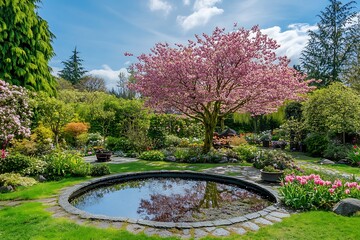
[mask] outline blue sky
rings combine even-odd
[[[131,52],[136,56],[149,51],[157,42],[184,43],[190,39],[194,39],[194,34],[211,33],[216,26],[223,27],[230,31],[235,22],[242,27],[249,28],[255,25],[259,25],[263,32],[274,38],[280,43],[281,47],[277,52],[281,55],[286,55],[292,60],[292,64],[298,63],[300,53],[308,40],[307,31],[314,28],[319,19],[317,15],[329,4],[328,0],[43,0],[39,7],[39,15],[49,23],[50,30],[56,35],[53,44],[56,56],[49,62],[55,73],[63,67],[61,61],[67,60],[76,46],[83,61],[84,68],[90,73],[104,78],[109,88],[115,86],[119,72],[124,70],[134,58],[124,57],[124,52]]]

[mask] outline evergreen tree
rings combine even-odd
[[[64,64],[64,69],[61,70],[59,76],[75,85],[76,84],[82,79],[84,75],[87,71],[82,67],[82,64],[83,60],[79,57],[79,53],[76,48],[71,52],[74,53],[70,56],[69,60],[61,62]]]
[[[0,54],[0,78],[11,84],[25,87],[30,90],[39,91],[44,91],[51,95],[56,94],[56,80],[51,74],[51,69],[48,65],[49,60],[54,56],[54,52],[51,43],[54,36],[49,30],[48,23],[39,16],[36,11],[38,7],[37,4],[41,2],[40,0],[24,0],[20,1],[6,0],[0,0]]]
[[[341,81],[349,59],[354,51],[356,42],[354,38],[351,37],[351,34],[354,30],[354,25],[350,22],[355,18],[356,12],[353,11],[356,1],[351,1],[345,4],[335,0],[330,0],[330,5],[319,15],[320,21],[317,25],[318,29],[315,31],[309,31],[310,39],[305,49],[303,50],[301,59],[303,68],[310,78],[321,79],[319,86],[326,86],[335,81]]]

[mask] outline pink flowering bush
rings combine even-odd
[[[297,176],[292,174],[285,177],[281,183],[280,193],[284,198],[284,204],[295,209],[310,210],[323,209],[327,210],[331,209],[333,205],[342,199],[347,198],[356,198],[360,199],[360,183],[356,182],[344,182],[341,180],[330,181],[324,180],[318,175],[313,174],[306,176]]]
[[[16,136],[24,136],[26,137],[30,135],[30,118],[32,114],[31,110],[28,104],[28,96],[26,91],[24,88],[6,83],[5,81],[0,80],[0,139],[2,151],[1,157],[4,158],[5,156],[5,149],[10,140],[11,140]]]

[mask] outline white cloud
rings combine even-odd
[[[122,72],[128,76],[128,73],[126,68],[122,68],[118,70],[115,70],[111,69],[108,65],[104,65],[102,67],[104,68],[100,69],[95,69],[88,72],[88,74],[103,78],[105,81],[106,88],[110,90],[113,88],[116,88],[116,85],[119,79],[118,76],[120,72]]]
[[[196,0],[193,7],[194,11],[193,13],[187,16],[177,16],[177,20],[184,30],[189,30],[195,27],[200,26],[206,25],[212,17],[221,14],[225,11],[215,6],[214,5],[223,1],[221,0]]]
[[[190,5],[191,1],[189,0],[183,0],[183,4],[186,5]]]
[[[309,39],[308,32],[310,30],[315,30],[318,28],[312,25],[301,23],[293,24],[288,26],[288,30],[282,31],[280,27],[276,26],[269,28],[260,30],[263,33],[276,40],[280,46],[277,50],[277,54],[281,56],[286,56],[291,60],[291,64],[299,64],[300,55],[302,51],[306,45]]]
[[[59,75],[59,73],[62,69],[58,67],[51,67],[51,74],[54,76],[58,77]]]
[[[172,7],[167,1],[163,0],[150,0],[149,2],[149,6],[151,11],[164,11],[166,16],[168,14],[172,9]]]

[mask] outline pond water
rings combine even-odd
[[[235,216],[239,216],[260,210],[272,204],[272,203],[259,195],[234,185],[223,184],[209,181],[177,178],[148,178],[146,179],[134,180],[91,190],[72,200],[71,204],[77,208],[93,214],[105,215],[113,217],[126,217],[134,219],[139,219],[164,222],[185,222],[208,221],[229,218]]]

